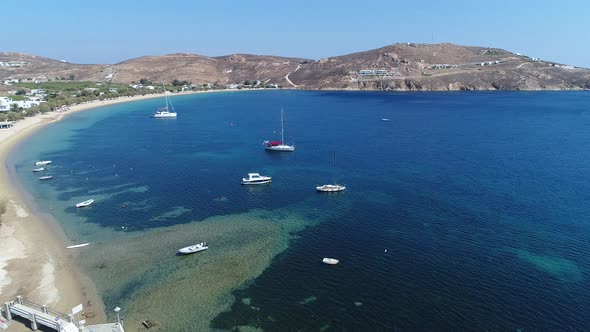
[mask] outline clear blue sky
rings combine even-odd
[[[21,52],[79,63],[114,63],[141,56],[185,52],[214,56],[236,53],[269,54],[317,59],[372,49],[399,42],[434,43],[448,42],[465,45],[496,47],[548,60],[590,68],[590,0],[540,1],[519,0],[507,1],[406,1],[349,1],[315,0],[267,1],[191,0],[129,1],[123,0],[69,1],[12,0],[1,3],[2,31],[0,39],[0,50]]]

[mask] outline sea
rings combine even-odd
[[[7,161],[37,210],[53,216],[63,228],[71,244],[91,243],[77,250],[80,268],[96,285],[111,319],[117,318],[112,309],[121,306],[126,330],[142,330],[141,320],[153,321],[156,331],[553,331],[590,331],[590,92],[355,92],[279,90],[232,92],[175,96],[170,98],[179,116],[175,119],[154,119],[149,116],[165,101],[161,98],[129,102],[76,113],[39,130],[15,149]],[[284,113],[284,141],[295,144],[295,152],[266,152],[261,142],[281,138],[281,108]],[[239,182],[251,172],[272,176],[272,184],[244,187]],[[53,160],[45,173],[55,178],[43,182],[31,171],[35,160]],[[210,249],[192,255],[178,256],[178,248],[205,241]],[[346,186],[346,191],[328,194],[316,192],[316,186],[335,181]],[[74,204],[92,198],[96,202],[87,208],[77,209]],[[337,265],[322,264],[324,256],[340,260]]]

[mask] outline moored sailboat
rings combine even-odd
[[[177,114],[172,104],[169,100],[168,97],[168,93],[165,89],[164,85],[163,86],[164,88],[165,102],[166,106],[158,108],[158,110],[151,116],[154,118],[176,118]],[[171,108],[173,112],[170,112],[169,108]]]
[[[334,151],[333,160],[333,184],[327,184],[319,186],[316,187],[316,190],[320,192],[337,192],[345,190],[347,188],[343,185],[336,184],[335,167],[336,161],[335,157],[335,153]]]
[[[271,151],[281,151],[290,152],[294,151],[295,147],[293,143],[291,145],[285,144],[284,137],[284,127],[283,110],[281,107],[281,140],[279,141],[264,141],[263,144],[265,145],[265,149]]]

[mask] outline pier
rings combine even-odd
[[[5,302],[0,311],[0,330],[12,323],[12,319],[17,316],[29,321],[31,330],[35,331],[41,327],[46,327],[59,332],[124,332],[122,322],[119,314],[120,308],[114,308],[117,314],[118,322],[112,323],[85,326],[85,320],[76,321],[75,315],[83,310],[82,305],[74,307],[71,314],[65,314],[51,309],[44,305],[25,300],[21,296],[17,296],[15,301]]]

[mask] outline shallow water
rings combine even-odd
[[[96,283],[107,307],[122,306],[128,329],[139,329],[142,319],[154,320],[161,331],[217,329],[264,330],[370,330],[437,331],[475,330],[526,331],[589,330],[590,284],[589,280],[590,200],[590,118],[587,110],[588,92],[396,93],[274,91],[173,97],[178,119],[152,119],[148,117],[161,101],[150,100],[110,106],[101,111],[77,113],[29,138],[9,159],[41,210],[51,212],[62,224],[73,243],[93,242],[81,251],[80,264]],[[286,141],[295,140],[295,153],[270,153],[263,150],[261,141],[279,137],[281,105],[285,110]],[[337,154],[336,177],[348,189],[343,193],[321,196],[314,187],[332,180],[332,152]],[[54,161],[48,172],[56,177],[50,183],[41,183],[30,173],[33,160],[50,159]],[[273,177],[273,184],[254,187],[240,186],[240,178],[253,170]],[[210,250],[184,257],[174,255],[179,247],[207,240]],[[97,201],[87,209],[76,209],[72,205],[91,197]],[[340,258],[337,266],[321,265],[322,257]]]

